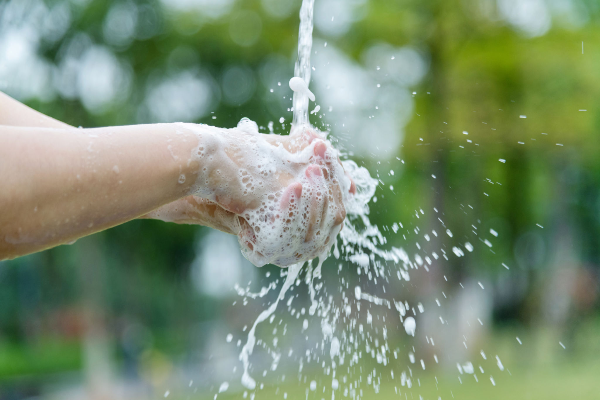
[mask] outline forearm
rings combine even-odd
[[[228,233],[235,234],[239,232],[239,225],[238,216],[224,209],[215,203],[197,196],[190,195],[161,206],[139,217],[146,219],[157,219],[167,222],[202,225],[217,229]],[[12,126],[58,128],[67,128],[71,126],[36,111],[0,92],[0,125]],[[196,126],[194,130],[206,132],[210,130],[212,134],[206,147],[212,147],[215,151],[215,135],[225,130],[203,126]],[[209,197],[216,198],[215,194],[208,188],[200,188],[203,193]]]
[[[198,158],[193,156],[199,144],[199,136],[181,125],[159,124],[91,129],[63,128],[59,129],[0,126],[0,259],[11,258],[72,241],[78,238],[122,223],[147,213],[165,204],[191,194],[199,166]]]
[[[196,196],[189,196],[165,205],[151,212],[140,217],[146,219],[157,219],[167,222],[172,222],[184,224],[196,224],[210,227],[230,233],[237,234],[236,224],[238,218],[233,214],[223,209],[216,204]],[[0,92],[0,125],[10,126],[58,128],[67,128],[71,126],[41,113]]]
[[[345,174],[337,152],[316,132],[305,126],[298,127],[289,136],[261,135],[254,122],[243,119],[236,129],[226,130],[203,125],[181,124],[146,125],[91,129],[75,129],[44,116],[0,94],[0,259],[10,258],[49,248],[139,217],[150,217],[175,222],[207,225],[238,236],[244,255],[257,266],[272,263],[284,266],[323,255],[331,246],[345,216],[344,197],[357,190]]]
[[[0,93],[0,125],[9,126],[37,127],[60,128],[67,128],[69,125],[47,116],[13,99],[9,96],[1,92]]]

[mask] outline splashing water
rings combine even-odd
[[[249,365],[249,356],[252,352],[256,341],[255,332],[257,325],[271,316],[275,312],[280,300],[284,298],[287,291],[294,282],[298,275],[303,264],[298,263],[289,267],[287,278],[276,300],[268,309],[263,311],[256,320],[249,332],[247,342],[242,349],[240,355],[240,359],[243,363],[244,370],[242,378],[242,384],[249,389],[253,389],[257,386],[255,380],[250,376],[248,371]]]
[[[343,257],[362,267],[367,274],[370,263],[376,256],[386,261],[410,263],[404,250],[394,248],[390,251],[381,250],[376,244],[386,242],[377,227],[371,225],[368,216],[369,211],[368,204],[376,190],[377,180],[373,179],[365,168],[359,167],[352,160],[345,160],[343,164],[344,168],[354,181],[358,192],[346,201],[345,205],[348,217],[340,234]],[[313,10],[314,0],[304,0],[301,7],[298,49],[298,59],[295,66],[295,76],[289,81],[290,88],[294,91],[293,102],[293,129],[305,125],[309,125],[308,111],[309,107],[309,99],[314,101],[315,97],[308,87],[311,75],[310,53],[312,48]],[[248,338],[239,356],[244,368],[241,383],[250,390],[256,389],[256,382],[249,373],[250,362],[249,358],[256,343],[256,329],[258,325],[272,316],[290,288],[298,280],[303,264],[299,263],[289,267],[286,279],[275,301],[258,316],[248,334]],[[312,262],[308,262],[308,269],[305,280],[308,286],[311,302],[308,314],[313,316],[319,309],[323,336],[330,344],[330,358],[343,357],[344,351],[340,349],[340,339],[334,336],[334,326],[340,312],[330,320],[327,303],[316,299],[320,286],[314,285],[314,280],[321,277],[321,268],[325,257],[321,257],[315,269]],[[383,301],[377,301],[375,296],[365,294],[357,296],[357,300],[364,300],[383,305]],[[340,251],[336,245],[334,252],[336,259],[341,257]],[[339,385],[334,373],[333,386],[335,391]],[[413,318],[407,321],[413,326],[413,336],[415,323]],[[246,296],[257,297],[247,292],[241,292]],[[354,223],[359,222],[362,226],[361,230]],[[264,296],[269,289],[257,296]]]
[[[307,263],[306,269],[301,262],[279,272],[285,279],[276,297],[254,322],[239,356],[243,366],[241,385],[250,390],[256,390],[257,384],[250,359],[256,346],[261,345],[272,357],[271,372],[276,370],[282,354],[282,339],[275,336],[271,345],[257,338],[257,327],[262,323],[274,325],[273,335],[280,333],[285,336],[288,324],[282,319],[275,323],[275,312],[282,302],[286,305],[290,316],[301,324],[301,331],[295,332],[294,341],[302,340],[300,332],[305,332],[306,346],[303,351],[297,351],[291,342],[287,356],[298,361],[298,379],[306,384],[306,398],[310,391],[319,393],[329,389],[333,400],[338,390],[340,396],[356,399],[369,398],[362,390],[369,385],[378,394],[385,370],[394,383],[397,392],[421,386],[425,379],[419,376],[414,364],[424,371],[427,358],[417,359],[415,355],[419,350],[409,344],[415,344],[418,336],[434,349],[434,338],[423,333],[429,333],[422,303],[411,305],[394,292],[392,281],[411,284],[411,272],[421,269],[428,271],[433,259],[449,258],[445,250],[427,252],[417,244],[420,253],[411,257],[401,248],[386,246],[387,239],[376,225],[371,224],[369,217],[369,206],[381,181],[372,177],[367,169],[359,166],[352,160],[343,160],[343,166],[356,185],[356,194],[344,200],[347,215],[332,252],[335,259],[345,261],[348,266],[356,268],[356,275],[348,277],[340,277],[329,292],[322,274],[322,266],[327,254]],[[295,66],[295,76],[288,82],[294,93],[292,130],[309,125],[309,100],[315,101],[315,97],[309,88],[311,73],[310,53],[312,49],[313,13],[314,0],[302,0],[298,46],[298,59]],[[246,303],[247,298],[262,298],[278,287],[276,280],[257,293],[251,293],[249,289],[236,288]],[[302,284],[306,285],[310,304],[307,310],[298,303],[299,294],[289,293]],[[308,375],[315,373],[309,367],[320,369],[320,380],[308,379]],[[401,335],[404,348],[393,348],[393,340]],[[433,350],[427,350],[429,359],[439,363],[438,357]],[[453,236],[440,217],[436,216],[449,238]],[[463,250],[455,246],[452,252],[458,257],[464,256]],[[428,242],[432,238],[415,227],[414,233],[423,235]],[[397,233],[402,223],[392,223],[391,230]],[[473,246],[468,241],[462,245],[469,252],[473,252]],[[421,209],[415,213],[417,219],[426,213]],[[322,378],[332,379],[327,385],[323,385]],[[439,318],[442,326],[448,326],[440,314]],[[473,370],[460,367],[460,374]],[[430,230],[433,237],[439,236],[436,230]],[[404,354],[406,358],[393,364]],[[312,327],[316,319],[320,326]],[[343,269],[340,262],[337,274]],[[433,334],[438,335],[439,329],[435,328]],[[261,376],[268,374],[266,368]],[[281,324],[284,332],[278,331]],[[362,323],[366,313],[366,324]]]
[[[293,128],[309,124],[308,112],[309,98],[314,101],[315,97],[308,88],[311,76],[310,61],[310,54],[312,47],[313,15],[314,0],[303,0],[300,13],[300,22],[298,48],[298,59],[295,66],[295,76],[290,81],[290,88],[294,91],[293,100]],[[256,388],[256,383],[249,373],[250,362],[248,357],[252,354],[256,341],[255,333],[257,325],[273,315],[279,303],[285,296],[287,291],[297,278],[304,263],[299,263],[289,267],[286,279],[276,300],[265,310],[257,318],[249,332],[247,342],[243,347],[239,357],[243,364],[242,384],[247,388],[252,390]],[[320,260],[319,269],[321,265],[324,260]]]

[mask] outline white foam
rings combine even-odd
[[[341,220],[345,214],[344,205],[348,198],[351,183],[338,159],[339,153],[320,132],[308,126],[296,126],[284,146],[284,139],[278,139],[272,135],[261,135],[255,122],[244,117],[235,129],[223,129],[202,125],[184,124],[200,137],[195,157],[200,166],[195,185],[197,195],[205,198],[238,215],[240,224],[236,231],[244,256],[257,267],[270,263],[285,266],[314,259],[327,253],[335,241],[336,236],[342,227]],[[323,144],[326,149],[322,154],[314,148]]]

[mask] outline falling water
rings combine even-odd
[[[300,12],[300,21],[298,45],[298,59],[295,65],[295,76],[290,82],[290,87],[294,90],[293,101],[293,127],[309,124],[308,113],[309,97],[314,98],[308,87],[311,75],[310,54],[312,47],[313,15],[314,0],[303,0]],[[256,383],[249,373],[250,362],[248,357],[252,354],[256,341],[255,333],[257,325],[273,315],[279,303],[285,296],[287,291],[297,278],[303,263],[299,263],[289,267],[286,279],[276,300],[265,310],[259,316],[255,321],[248,334],[247,342],[243,347],[239,357],[243,365],[242,385],[250,390],[255,389]],[[320,260],[320,265],[324,260]]]
[[[268,309],[264,310],[257,318],[249,332],[247,342],[242,349],[240,356],[244,369],[242,379],[242,384],[249,389],[254,389],[256,386],[256,382],[250,375],[248,369],[250,364],[249,361],[249,356],[252,352],[256,341],[255,332],[257,325],[271,316],[275,311],[280,301],[284,298],[287,291],[294,282],[298,275],[303,264],[299,263],[291,266],[288,269],[288,275],[284,284],[275,302],[270,305]]]
[[[294,91],[293,100],[293,125],[298,126],[309,123],[308,112],[309,98],[312,93],[308,90],[311,77],[311,70],[310,55],[312,48],[313,14],[314,0],[303,0],[300,12],[300,22],[298,44],[298,58],[295,67],[294,73],[296,78],[302,79],[303,83],[293,78],[289,85],[292,86],[296,83],[297,87],[291,87]]]
[[[295,65],[295,76],[290,82],[290,87],[294,90],[293,101],[293,127],[309,124],[308,113],[309,97],[315,98],[308,88],[311,75],[310,54],[312,47],[313,15],[314,0],[303,0],[300,12],[300,21],[298,45],[298,59]],[[243,364],[244,369],[242,379],[242,384],[247,388],[252,390],[256,387],[256,383],[249,373],[249,368],[250,364],[249,357],[252,353],[256,342],[255,333],[257,325],[273,315],[281,299],[285,297],[287,291],[297,278],[302,267],[303,263],[299,263],[289,267],[287,277],[275,302],[270,305],[268,309],[264,310],[255,321],[248,334],[248,338],[246,343],[243,347],[239,357]],[[320,266],[323,260],[321,260],[319,266]]]
[[[353,261],[367,269],[369,265],[369,257],[364,251],[368,251],[386,260],[400,261],[409,259],[403,251],[395,248],[390,252],[379,249],[376,244],[385,242],[377,227],[371,225],[367,215],[369,210],[367,205],[375,193],[377,180],[373,179],[365,168],[357,166],[353,161],[344,160],[344,167],[357,185],[357,194],[350,198],[345,205],[348,215],[341,233],[342,251],[344,258]],[[304,0],[301,7],[298,47],[298,59],[295,65],[295,77],[290,80],[290,86],[294,92],[293,101],[293,127],[309,124],[308,113],[309,99],[315,101],[314,95],[308,88],[311,75],[310,55],[312,47],[313,15],[314,0]],[[298,280],[303,264],[289,266],[286,279],[275,301],[257,317],[248,334],[248,338],[239,355],[243,365],[242,385],[251,390],[256,389],[256,382],[249,372],[250,362],[249,358],[253,351],[256,343],[256,327],[262,322],[273,316],[280,301],[284,299],[289,288]],[[331,358],[343,354],[343,348],[340,352],[340,340],[334,336],[334,330],[328,314],[327,303],[316,299],[318,290],[313,281],[321,277],[321,268],[325,257],[321,257],[315,268],[309,261],[306,279],[312,304],[309,310],[309,315],[314,315],[320,309],[318,314],[322,319],[323,334],[332,345]],[[359,229],[352,223],[358,219],[364,229]],[[336,258],[340,258],[340,252],[337,246],[334,251]],[[239,293],[245,296],[251,295],[248,291]],[[262,297],[269,291],[251,297]],[[367,294],[363,299],[370,299]]]
[[[410,284],[410,272],[420,269],[428,271],[433,259],[444,258],[448,261],[448,255],[443,248],[433,252],[421,251],[411,257],[401,248],[386,246],[387,240],[378,227],[369,221],[369,205],[382,181],[372,178],[367,168],[359,167],[353,160],[343,160],[343,167],[356,184],[357,193],[344,201],[347,216],[332,253],[336,260],[345,261],[348,269],[357,271],[352,286],[341,274],[334,293],[328,293],[321,276],[325,256],[307,263],[306,269],[300,263],[280,271],[285,280],[276,298],[258,317],[249,330],[247,340],[239,355],[243,365],[242,384],[246,389],[256,390],[257,384],[250,371],[250,358],[257,343],[262,344],[272,358],[271,372],[276,370],[282,353],[278,348],[276,336],[272,348],[266,347],[266,342],[256,339],[257,326],[266,321],[274,325],[275,313],[281,303],[285,304],[290,315],[296,319],[308,314],[303,322],[302,332],[309,328],[309,316],[319,321],[321,337],[312,333],[311,341],[317,344],[302,354],[294,355],[298,363],[298,378],[305,377],[307,398],[309,391],[316,391],[318,383],[314,380],[308,382],[302,370],[311,362],[322,369],[321,376],[331,380],[321,391],[330,390],[332,399],[337,395],[357,399],[365,398],[364,387],[369,386],[377,393],[381,385],[382,373],[380,368],[388,368],[397,393],[410,391],[413,385],[422,386],[418,373],[411,364],[417,363],[415,347],[405,343],[404,348],[394,347],[388,336],[402,332],[409,342],[420,331],[418,320],[425,309],[421,303],[411,304],[399,298],[403,294],[392,291],[399,284]],[[298,46],[298,59],[295,65],[295,75],[290,81],[290,87],[293,91],[293,128],[309,124],[309,100],[316,100],[309,88],[310,82],[314,0],[302,0]],[[306,284],[311,304],[307,312],[296,310],[292,304],[298,295],[286,295],[302,283]],[[243,298],[261,298],[277,288],[277,280],[257,293],[251,293],[249,288],[235,288]],[[394,222],[387,229],[397,233],[402,224]],[[453,253],[458,257],[465,255],[461,248],[453,247]],[[434,346],[434,340],[420,332],[420,337],[425,337],[429,345]],[[473,246],[468,241],[463,245],[468,252],[473,252]],[[367,293],[363,286],[372,287],[378,295]],[[451,238],[453,234],[446,228],[442,219],[435,215]],[[474,372],[459,365],[460,374]],[[420,369],[425,370],[427,361],[420,359]],[[403,353],[407,358],[392,365]],[[438,356],[434,353],[432,358],[438,364]],[[386,286],[392,289],[391,293],[386,293]],[[376,362],[377,368],[373,368],[371,363]],[[338,272],[344,267],[339,263]],[[283,336],[287,332],[284,323]],[[290,349],[288,357],[293,357]],[[337,304],[334,295],[340,300]]]

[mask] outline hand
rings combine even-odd
[[[142,218],[158,219],[167,222],[171,222],[181,224],[190,224],[206,226],[234,235],[238,235],[241,229],[240,224],[239,217],[230,211],[224,209],[217,204],[209,200],[194,195],[190,195],[165,205],[141,217]]]
[[[247,157],[245,153],[235,153],[237,164],[245,166],[254,190],[243,194],[241,200],[228,196],[224,202],[219,195],[215,200],[217,204],[239,215],[241,230],[238,235],[243,254],[254,264],[260,266],[269,263],[284,266],[324,256],[332,245],[345,217],[344,197],[356,191],[353,181],[347,177],[339,160],[338,153],[320,134],[308,127],[299,127],[288,136],[262,135],[259,140],[264,140],[270,147],[257,146],[268,153],[269,160],[275,160],[279,168],[266,174],[252,163],[252,157]],[[245,150],[251,154],[250,148]]]
[[[257,131],[240,129],[213,131],[218,133],[218,141],[202,140],[201,157],[198,196],[189,196],[162,207],[147,216],[179,223],[191,223],[209,226],[238,236],[243,253],[253,264],[260,266],[269,263],[285,266],[322,256],[329,250],[342,226],[345,217],[344,198],[356,191],[354,183],[344,172],[336,150],[315,130],[301,126],[288,136],[270,135],[261,135]]]

